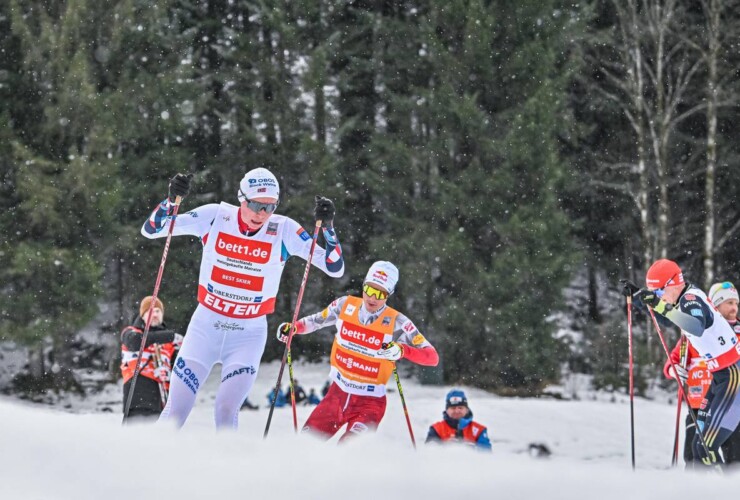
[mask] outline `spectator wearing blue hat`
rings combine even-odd
[[[426,443],[433,442],[460,442],[474,446],[478,449],[490,451],[492,446],[485,426],[473,421],[473,412],[469,409],[467,398],[464,392],[458,389],[453,389],[446,395],[446,409],[443,413],[443,420],[430,426],[426,439]]]

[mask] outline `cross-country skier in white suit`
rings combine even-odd
[[[217,428],[237,428],[240,407],[249,393],[257,374],[267,338],[267,314],[273,313],[281,275],[288,257],[295,256],[308,259],[312,237],[295,220],[274,213],[280,201],[279,183],[275,176],[264,167],[248,171],[240,183],[238,194],[239,207],[226,203],[204,205],[176,217],[173,236],[188,235],[200,237],[203,247],[197,297],[199,303],[191,319],[183,345],[173,367],[169,399],[160,417],[160,421],[170,422],[179,427],[184,424],[193,406],[198,390],[216,363],[222,363],[221,380],[215,403],[215,422]],[[322,221],[326,249],[317,245],[311,263],[330,276],[337,278],[344,274],[344,263],[339,242],[333,227],[334,205],[330,199],[316,197],[315,218]],[[192,175],[177,174],[169,183],[169,196],[153,212],[140,232],[147,238],[161,238],[167,235],[176,196],[187,196]]]

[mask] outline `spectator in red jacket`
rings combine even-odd
[[[473,412],[469,409],[466,394],[462,390],[454,389],[446,395],[446,409],[443,413],[443,420],[431,425],[427,434],[426,443],[433,442],[461,442],[482,450],[490,451],[492,446],[485,426],[473,421]]]
[[[167,328],[164,322],[164,305],[158,297],[151,312],[152,316],[146,344],[143,350],[141,365],[129,411],[128,418],[136,418],[159,417],[167,398],[172,363],[182,342],[183,336]],[[122,354],[121,369],[124,381],[123,390],[123,405],[127,401],[131,383],[140,352],[143,330],[145,329],[146,319],[153,297],[148,296],[141,301],[139,313],[131,325],[124,328],[121,334]]]

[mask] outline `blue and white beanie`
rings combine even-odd
[[[446,397],[446,404],[445,408],[448,408],[452,406],[463,406],[468,407],[468,402],[465,394],[462,390],[454,389],[449,391]]]
[[[280,193],[278,180],[270,171],[264,168],[256,168],[246,173],[244,177],[240,182],[240,186],[238,196],[240,202],[257,198],[272,198],[278,201]]]

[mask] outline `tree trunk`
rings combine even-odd
[[[707,20],[708,50],[707,59],[707,145],[707,159],[705,177],[705,218],[703,260],[704,282],[705,290],[709,288],[714,280],[715,224],[715,208],[714,203],[715,181],[715,175],[717,159],[717,114],[718,92],[718,75],[717,70],[720,45],[719,37],[721,4],[720,0],[710,0],[708,5],[704,4]]]

